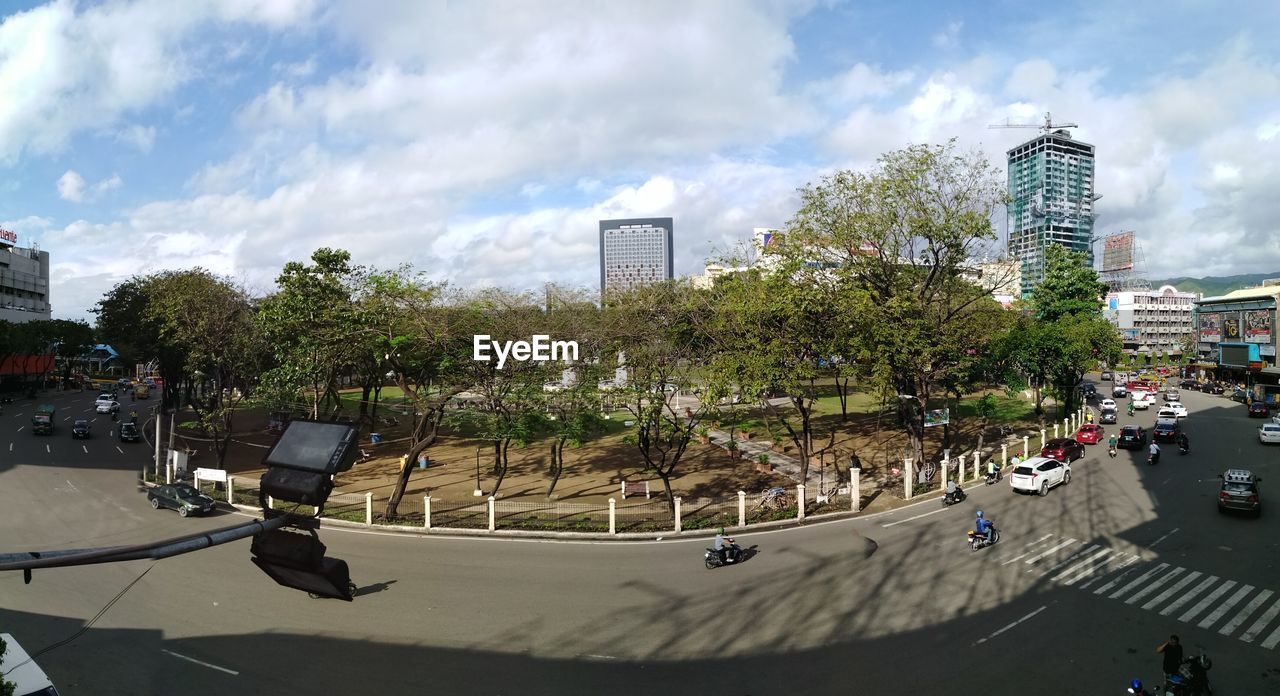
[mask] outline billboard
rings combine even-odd
[[[1199,329],[1200,341],[1208,343],[1217,343],[1221,341],[1221,315],[1218,313],[1204,313],[1199,315]]]
[[[1244,312],[1244,334],[1246,342],[1255,343],[1272,343],[1272,337],[1270,310],[1252,310]]]
[[[925,413],[924,426],[929,427],[949,424],[949,409],[939,409],[937,410],[927,410]]]
[[[1240,320],[1240,312],[1223,312],[1221,324],[1223,341],[1240,342],[1243,336]]]
[[[1111,272],[1123,270],[1131,270],[1134,266],[1134,232],[1130,231],[1110,236],[1103,239],[1103,254],[1101,272]]]

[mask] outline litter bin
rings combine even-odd
[[[378,444],[382,441],[382,437],[380,433],[370,433],[371,441],[374,444]]]

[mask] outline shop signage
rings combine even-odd
[[[1244,312],[1244,327],[1245,341],[1252,343],[1272,343],[1271,315],[1269,310],[1252,310]]]
[[[1200,341],[1207,343],[1217,343],[1221,341],[1221,314],[1217,313],[1204,313],[1200,315],[1199,326]]]
[[[17,244],[17,234],[12,231],[0,228],[0,243],[15,245]]]

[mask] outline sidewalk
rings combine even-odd
[[[738,437],[735,441],[744,459],[753,463],[757,461],[759,454],[768,454],[770,464],[777,473],[787,476],[797,483],[804,483],[807,491],[811,491],[816,495],[822,482],[818,468],[811,466],[808,472],[807,480],[801,481],[801,462],[794,457],[771,451],[772,442],[766,441],[744,440]],[[727,432],[711,429],[708,433],[711,443],[727,450],[730,436]],[[834,475],[828,478],[827,484],[833,485]]]

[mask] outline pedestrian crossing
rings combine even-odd
[[[1280,645],[1280,596],[1274,591],[1165,562],[1142,558],[1141,552],[1133,553],[1069,537],[1047,534],[1021,545],[997,545],[999,564],[1044,578],[1053,583],[1074,588],[1185,623],[1270,650]]]

